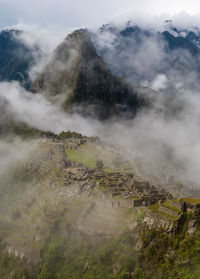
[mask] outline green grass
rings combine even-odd
[[[159,204],[154,204],[153,206],[152,204],[149,208],[151,211],[157,214],[162,215],[168,218],[168,219],[175,220],[173,221],[177,220],[177,218],[162,211],[160,211],[160,209]]]
[[[138,200],[140,198],[136,197],[132,197],[129,199],[134,200]]]
[[[114,152],[110,148],[110,147],[105,144],[102,145],[104,146],[99,146],[92,143],[85,143],[80,145],[78,149],[79,150],[72,150],[66,149],[66,153],[71,160],[75,162],[79,162],[84,164],[84,165],[92,168],[96,168],[96,163],[97,159],[102,161],[104,165],[103,170],[108,173],[110,172],[114,172],[129,173],[131,170],[131,166],[129,162],[125,162],[120,156],[119,159],[119,166],[115,166],[115,162],[118,155],[117,156],[117,152],[118,151]]]
[[[164,206],[179,213],[182,211],[176,207],[171,205],[170,201],[167,201],[163,203]]]
[[[92,168],[96,168],[96,161],[98,160],[102,160],[104,164],[104,170],[107,172],[112,172],[113,170],[112,168],[111,170],[112,157],[108,152],[108,154],[102,150],[103,151],[99,151],[94,144],[82,144],[80,148],[77,150],[70,150],[66,149],[66,153],[72,161],[77,162],[83,163],[84,165]]]
[[[84,165],[92,168],[96,168],[96,158],[93,157],[92,154],[83,152],[82,151],[74,150],[66,150],[66,153],[69,158],[74,162],[78,162],[84,164]]]

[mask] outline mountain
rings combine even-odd
[[[18,81],[24,87],[28,89],[30,87],[31,81],[29,77],[29,71],[31,67],[35,62],[34,50],[30,48],[24,44],[20,37],[24,31],[14,30],[3,30],[0,34],[0,81]]]
[[[123,26],[107,25],[103,25],[97,32],[87,31],[93,42],[98,52],[111,69],[114,74],[124,77],[129,83],[141,85],[145,84],[157,90],[163,90],[174,95],[179,89],[192,90],[198,90],[200,77],[200,31],[197,27],[188,29],[180,28],[176,28],[172,22],[166,22],[164,26],[154,27],[143,27],[138,25],[133,22],[129,22]],[[161,75],[165,77],[165,83],[158,83],[157,81]]]
[[[182,86],[184,80],[184,89],[198,90],[200,77],[200,57],[199,53],[200,43],[200,32],[197,27],[188,29],[177,27],[167,20],[163,28],[142,27],[130,21],[125,25],[120,27],[113,25],[104,25],[96,32],[92,32],[84,30],[91,39],[99,56],[101,57],[111,70],[113,75],[119,76],[124,78],[133,85],[142,85],[154,88],[156,90],[166,89],[165,91],[173,93]],[[29,78],[29,71],[36,62],[36,52],[38,57],[42,55],[39,46],[35,45],[34,49],[27,46],[20,38],[25,31],[13,30],[5,30],[0,33],[0,81],[6,81],[17,80],[27,89],[29,89],[31,82]],[[160,75],[165,75],[167,82],[157,85],[156,79]],[[66,62],[66,57],[59,58],[58,52],[52,60],[52,66],[57,58]],[[87,52],[94,52],[91,47],[91,41]],[[54,66],[57,71],[63,70],[58,65]],[[56,89],[59,91],[59,85],[53,85]],[[80,53],[80,49],[75,50],[73,51]],[[70,77],[68,83],[73,83]],[[57,51],[63,52],[60,47]],[[65,86],[70,87],[74,87],[70,84]],[[73,52],[72,56],[77,55]],[[85,42],[88,40],[85,36]],[[81,44],[81,40],[77,43]],[[90,63],[92,59],[90,56]]]
[[[62,107],[69,112],[75,112],[104,119],[115,116],[120,117],[134,116],[144,108],[149,121],[143,126],[137,126],[137,121],[144,121],[142,112],[134,123],[137,129],[141,129],[140,137],[130,133],[130,141],[137,143],[126,148],[127,131],[120,129],[122,146],[104,141],[97,137],[88,137],[76,132],[64,131],[57,135],[51,132],[44,132],[33,128],[22,122],[16,120],[17,113],[2,95],[0,101],[0,224],[0,279],[7,279],[90,279],[178,279],[183,278],[198,279],[200,267],[200,198],[199,185],[187,179],[187,164],[194,165],[187,153],[175,159],[179,149],[171,148],[164,142],[178,140],[178,133],[181,138],[181,153],[184,148],[193,154],[197,149],[189,149],[185,143],[185,136],[177,125],[172,130],[167,126],[171,119],[176,121],[178,103],[182,109],[181,97],[168,103],[169,98],[162,98],[163,94],[141,86],[134,86],[113,74],[105,62],[98,54],[86,31],[80,30],[69,35],[55,51],[51,61],[37,78],[31,87],[32,92],[43,94],[53,103]],[[126,78],[132,77],[131,82],[147,79],[150,85],[156,75],[165,74],[168,80],[180,73],[177,78],[187,77],[189,69],[194,70],[198,77],[198,66],[191,67],[195,57],[198,64],[198,34],[189,32],[183,36],[184,30],[173,29],[157,32],[130,25],[120,30],[111,26],[102,27],[100,31],[102,41],[99,46],[99,34],[90,34],[98,50],[105,59],[114,54],[117,63],[121,63],[121,67],[115,68],[112,59],[112,71],[121,71]],[[166,133],[159,128],[155,118],[163,117],[161,104],[153,104],[157,97],[168,109],[166,115],[168,122],[162,122]],[[154,138],[148,136],[149,125],[152,133],[159,133],[154,146]],[[166,86],[172,93],[175,88],[175,80]],[[195,146],[195,132],[188,144]],[[32,103],[37,113],[41,98],[36,103]],[[153,107],[153,118],[147,109]],[[129,50],[133,50],[133,61],[130,57]],[[189,121],[185,125],[193,125],[193,119]],[[155,123],[155,129],[151,126],[150,121]],[[14,98],[22,109],[21,102]],[[61,121],[58,114],[56,120]],[[122,120],[118,128],[124,124]],[[128,71],[125,71],[126,62]],[[151,148],[146,148],[147,143]]]
[[[111,116],[117,116],[125,114],[135,115],[136,111],[141,107],[145,106],[145,100],[140,91],[144,91],[148,90],[145,88],[134,87],[118,77],[114,76],[106,64],[101,57],[97,55],[96,51],[89,37],[85,32],[78,30],[69,35],[57,48],[54,53],[53,57],[51,61],[37,78],[31,88],[32,92],[42,92],[53,102],[62,105],[64,109],[69,109],[73,111],[77,111],[85,115],[96,115],[101,119],[105,119]]]

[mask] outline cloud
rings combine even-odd
[[[17,82],[8,83],[0,83],[0,96],[1,102],[6,101],[8,111],[16,120],[25,122],[32,126],[45,131],[49,130],[56,133],[59,133],[64,130],[73,130],[78,131],[84,134],[90,135],[94,135],[95,129],[95,121],[91,121],[90,125],[90,120],[86,120],[80,116],[76,114],[70,115],[63,111],[58,107],[50,103],[43,95],[37,94],[33,94],[24,90]]]
[[[16,34],[16,38],[22,42],[31,52],[34,58],[34,63],[29,71],[30,80],[34,81],[37,75],[44,67],[48,63],[52,56],[53,52],[56,48],[71,31],[71,29],[67,30],[58,29],[48,30],[50,29],[41,28],[36,25],[30,25],[19,23],[19,24],[7,27],[6,30],[19,30],[24,32]]]
[[[194,90],[198,90],[200,83],[200,75],[199,71],[200,59],[198,55],[192,54],[191,49],[195,52],[199,45],[198,41],[193,44],[193,49],[187,41],[183,42],[183,48],[172,48],[170,49],[168,45],[167,39],[165,39],[162,32],[167,30],[170,33],[175,37],[180,36],[173,27],[179,28],[184,31],[180,33],[184,38],[189,31],[194,31],[199,36],[199,29],[195,26],[191,27],[189,22],[187,26],[187,33],[185,29],[186,23],[181,27],[181,20],[165,23],[163,19],[161,22],[159,17],[152,25],[151,19],[149,22],[143,16],[142,21],[131,21],[127,24],[128,21],[120,21],[120,24],[112,23],[108,26],[104,26],[103,33],[101,29],[96,31],[92,38],[98,52],[109,66],[115,75],[122,76],[134,85],[143,85],[151,87],[156,90],[164,90],[171,94],[178,94],[183,89]],[[134,34],[129,34],[129,36],[121,36],[120,32],[128,27],[126,26],[136,27]],[[178,45],[174,37],[173,42],[174,45]],[[189,49],[184,48],[185,44]]]
[[[168,81],[166,76],[163,74],[158,74],[152,82],[150,83],[144,81],[142,84],[145,86],[147,86],[157,91],[166,89],[167,87],[167,81]]]
[[[114,123],[107,127],[109,134],[106,135],[107,139],[124,147],[127,152],[127,159],[132,160],[134,166],[139,159],[141,166],[139,173],[148,178],[157,177],[160,184],[167,183],[167,175],[173,174],[175,179],[186,183],[186,186],[190,186],[188,180],[192,181],[199,185],[200,173],[199,175],[200,153],[200,147],[199,138],[200,134],[199,123],[199,118],[200,114],[199,109],[200,99],[199,94],[192,93],[188,96],[188,92],[184,92],[183,98],[185,103],[180,112],[170,116],[169,110],[167,116],[161,111],[144,111],[137,115],[135,119],[130,121]],[[165,171],[171,168],[174,171]]]
[[[123,146],[129,160],[135,165],[138,159],[141,161],[145,170],[144,176],[150,173],[162,178],[161,182],[166,182],[166,176],[163,180],[163,169],[167,166],[171,166],[176,176],[185,181],[192,180],[198,184],[200,178],[199,171],[200,146],[199,141],[200,132],[199,129],[199,121],[200,117],[199,112],[200,98],[197,90],[188,90],[190,84],[198,85],[198,78],[194,65],[190,66],[193,70],[187,76],[187,80],[183,78],[178,69],[172,68],[167,76],[159,70],[169,66],[164,50],[165,44],[159,39],[145,38],[140,46],[135,45],[136,53],[122,52],[121,56],[124,60],[124,66],[134,66],[137,71],[142,76],[143,82],[146,79],[147,84],[158,90],[164,90],[170,82],[176,83],[176,88],[181,92],[181,96],[174,95],[172,100],[160,98],[155,98],[154,110],[148,111],[141,111],[134,120],[118,121],[112,120],[102,123],[93,119],[85,119],[76,113],[72,114],[67,113],[47,100],[44,95],[30,93],[21,88],[17,83],[0,83],[0,99],[6,101],[8,111],[16,120],[23,121],[34,127],[44,130],[50,130],[58,134],[63,130],[70,130],[80,132],[87,135],[95,135],[99,136],[103,139]],[[35,33],[35,38],[26,33],[21,39],[28,45],[32,47],[37,42],[50,54],[60,39],[51,42],[51,35],[44,29]],[[116,42],[116,35],[110,35],[108,32],[99,36],[102,49],[106,47],[110,50],[109,56],[112,60],[112,63],[116,62],[116,56],[111,53],[113,46]],[[171,59],[176,59],[177,55],[183,59],[186,64],[191,60],[191,55],[186,51],[174,53]],[[134,39],[129,42],[133,48]],[[122,63],[117,66],[122,68]]]
[[[145,110],[140,112],[135,119],[129,120],[110,120],[103,123],[93,119],[84,118],[77,114],[69,114],[47,101],[43,95],[36,94],[34,95],[21,88],[16,82],[12,83],[0,83],[0,92],[1,100],[6,101],[8,112],[17,120],[24,121],[34,127],[44,130],[50,130],[54,132],[59,133],[64,130],[70,130],[80,132],[89,136],[94,135],[99,136],[104,140],[118,144],[124,148],[124,153],[134,166],[139,159],[146,173],[140,173],[141,169],[138,169],[140,175],[145,175],[148,179],[153,175],[160,179],[160,183],[166,182],[166,174],[163,175],[163,169],[170,166],[175,174],[176,179],[185,182],[192,180],[198,184],[200,177],[199,171],[200,159],[200,145],[199,141],[200,133],[199,124],[200,114],[199,110],[200,102],[200,98],[199,94],[184,92],[181,98],[182,101],[176,100],[178,105],[182,104],[179,111],[169,113],[168,109],[168,116],[161,110]],[[172,105],[167,102],[167,106]]]
[[[185,49],[180,49],[168,51],[166,42],[158,31],[162,32],[167,29],[172,33],[171,27],[172,23],[164,24],[164,20],[151,21],[148,25],[148,20],[143,17],[140,22],[136,21],[137,25],[143,28],[143,33],[137,32],[131,37],[126,38],[119,35],[119,32],[127,26],[127,20],[112,24],[105,28],[106,38],[103,42],[102,50],[99,43],[103,38],[102,32],[97,32],[97,36],[94,40],[99,52],[103,54],[104,59],[118,76],[122,75],[129,81],[135,85],[141,84],[163,92],[157,95],[153,101],[154,105],[154,109],[149,111],[141,111],[134,120],[123,122],[113,123],[108,129],[107,137],[111,140],[116,142],[128,148],[127,157],[135,162],[139,158],[144,171],[139,174],[146,175],[150,173],[156,177],[160,177],[159,183],[167,182],[167,175],[173,174],[177,180],[183,180],[187,185],[189,180],[194,181],[199,185],[199,165],[200,145],[198,140],[200,135],[199,122],[199,104],[200,98],[199,89],[200,85],[199,80],[199,61],[197,56],[192,56],[190,52]],[[174,26],[178,25],[181,29],[188,28],[194,23],[196,18],[187,16],[188,19],[182,27],[181,25],[186,15],[184,13],[182,18],[175,17],[173,22]],[[192,25],[192,31],[198,32]],[[111,44],[108,39],[110,31],[110,35]],[[171,171],[162,171],[171,168]],[[112,36],[114,33],[114,40]]]
[[[8,178],[17,167],[24,165],[25,160],[27,159],[31,152],[33,148],[35,142],[33,140],[27,141],[23,141],[18,138],[14,138],[12,143],[8,141],[1,139],[0,142],[0,175],[1,179],[6,177]]]

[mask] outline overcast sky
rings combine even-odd
[[[105,23],[111,19],[124,14],[133,12],[142,12],[155,15],[162,13],[168,13],[172,14],[184,11],[192,15],[200,13],[200,1],[196,0],[121,0],[0,0],[0,28],[10,25],[14,25],[20,22],[28,24],[36,24],[42,27],[56,26],[65,28],[85,26],[93,27]]]

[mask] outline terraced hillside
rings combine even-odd
[[[175,199],[165,190],[135,174],[133,167],[123,156],[123,151],[119,148],[95,138],[90,138],[74,133],[67,132],[59,135],[44,133],[42,137],[26,143],[26,156],[18,162],[9,173],[9,177],[5,175],[0,184],[1,203],[0,208],[0,238],[1,242],[0,255],[0,271],[2,270],[2,278],[49,278],[94,278],[97,271],[101,278],[122,278],[123,271],[131,278],[136,278],[128,273],[137,274],[137,262],[144,247],[143,240],[144,233],[154,230],[161,233],[176,237],[185,222],[184,216],[188,214],[196,216],[200,205],[199,200],[187,199]],[[187,224],[187,233],[192,236],[197,230],[197,222],[193,216]],[[20,145],[25,146],[23,142],[13,143],[20,150]],[[81,277],[83,268],[86,276]],[[111,266],[106,266],[108,262]],[[130,266],[125,264],[129,262]]]
[[[61,231],[69,225],[86,234],[98,234],[119,235],[127,229],[136,227],[139,216],[145,212],[148,205],[154,204],[158,201],[162,202],[172,197],[166,192],[135,175],[129,162],[125,161],[119,152],[119,149],[95,138],[79,137],[72,136],[63,139],[48,137],[44,137],[30,143],[31,147],[27,158],[18,164],[13,174],[1,182],[1,196],[3,200],[0,210],[2,239],[5,250],[10,254],[36,262],[40,261],[44,245],[57,225],[61,224]]]

